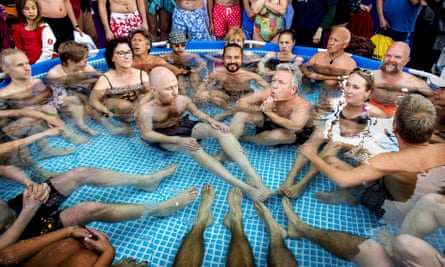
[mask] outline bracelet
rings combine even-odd
[[[79,28],[79,25],[78,24],[73,27],[75,28]]]

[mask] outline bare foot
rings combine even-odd
[[[201,192],[201,201],[198,213],[198,223],[201,223],[206,226],[213,224],[213,220],[214,220],[212,211],[211,210],[211,206],[214,200],[215,196],[215,194],[213,186],[209,184],[206,184],[202,187]]]
[[[241,207],[242,199],[243,195],[241,190],[238,188],[233,187],[230,191],[227,196],[228,204],[229,202],[229,210],[227,214],[225,215],[224,220],[224,224],[227,228],[231,228],[232,223],[241,223],[242,219],[242,214]]]
[[[63,156],[72,154],[76,153],[76,150],[72,149],[67,149],[53,148],[49,148],[47,147],[39,151],[39,156],[41,159],[45,159],[58,156]]]
[[[262,202],[270,198],[275,192],[272,190],[265,188],[267,189],[258,189],[252,186],[248,185],[247,184],[247,188],[243,189],[243,191],[246,195],[249,198],[255,202],[259,201]]]
[[[301,228],[304,227],[304,222],[300,220],[300,219],[296,214],[294,210],[291,202],[287,197],[283,197],[282,200],[283,209],[288,219],[288,228],[287,232],[290,239],[296,239],[302,236],[303,231],[305,231]]]
[[[256,212],[262,220],[263,220],[267,227],[270,235],[274,235],[276,234],[280,235],[283,240],[287,235],[287,234],[286,230],[273,219],[272,215],[267,207],[261,202],[255,202],[254,207]]]
[[[172,214],[178,210],[188,205],[193,202],[196,198],[198,191],[196,187],[193,186],[185,190],[176,196],[161,203],[157,206],[155,207],[153,211],[148,213],[148,215],[155,216],[161,216],[163,217],[168,216]]]
[[[148,192],[153,192],[158,186],[161,181],[168,176],[174,173],[178,166],[178,164],[171,164],[165,168],[152,174],[144,175],[137,179],[136,185],[135,183],[134,186]]]
[[[395,237],[394,235],[384,230],[379,230],[377,234],[380,243],[388,254],[391,256],[393,256],[392,246],[392,242]]]
[[[64,131],[62,135],[66,140],[76,145],[83,144],[87,143],[89,140],[88,138],[77,134],[72,131],[66,127],[64,127]]]
[[[100,134],[102,132],[93,129],[85,125],[77,127],[83,132],[84,132],[93,136],[96,136]]]
[[[331,205],[340,204],[356,205],[358,204],[358,200],[350,193],[346,190],[336,190],[338,191],[326,192],[316,192],[314,193],[317,199],[326,204],[333,204]]]
[[[283,190],[281,194],[289,198],[294,199],[298,198],[304,191],[306,189],[307,185],[308,184],[302,183],[297,183],[292,186],[287,188]]]
[[[121,135],[125,135],[127,131],[127,129],[125,128],[117,127],[113,126],[115,127],[110,127],[106,129],[109,131],[110,135],[114,136]]]

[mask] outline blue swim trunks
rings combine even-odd
[[[190,40],[211,40],[208,30],[207,13],[205,8],[202,8],[194,10],[187,10],[176,7],[173,12],[172,19],[172,27],[171,31],[177,30],[181,30],[188,36]]]

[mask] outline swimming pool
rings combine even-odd
[[[91,137],[90,143],[75,146],[57,137],[52,137],[50,141],[54,147],[73,148],[77,149],[77,153],[67,156],[43,160],[39,160],[40,166],[48,170],[62,172],[76,167],[85,166],[110,169],[118,171],[138,174],[151,173],[173,163],[180,164],[175,174],[165,179],[154,193],[149,193],[127,186],[123,187],[103,188],[84,186],[67,199],[63,207],[69,206],[82,201],[93,201],[143,203],[149,206],[172,197],[182,190],[194,185],[200,190],[203,184],[209,183],[214,186],[216,195],[212,208],[215,220],[205,233],[205,255],[203,266],[224,266],[230,239],[230,232],[223,224],[223,219],[228,210],[226,196],[230,189],[230,185],[201,167],[186,155],[161,151],[146,144],[140,139],[135,126],[136,135],[132,138],[116,136],[110,136],[102,126],[90,121],[89,126],[102,132],[98,137]],[[196,218],[200,200],[199,195],[195,202],[167,218],[148,217],[121,223],[92,223],[87,226],[106,232],[116,249],[116,259],[129,257],[148,261],[150,266],[170,266],[183,238],[190,230]],[[343,205],[332,206],[323,204],[314,197],[314,191],[332,191],[338,187],[319,173],[298,200],[292,200],[293,207],[302,220],[315,227],[343,231],[371,238],[377,229],[397,229],[389,225],[383,226],[378,223],[375,216],[364,207]],[[280,186],[293,162],[298,146],[264,147],[246,143],[242,143],[243,148],[267,186],[275,190]],[[242,207],[244,230],[253,250],[257,266],[266,266],[268,235],[265,225],[256,214],[251,200],[244,198]],[[349,263],[333,256],[313,243],[305,239],[297,240],[286,239],[285,243],[295,256],[301,266],[354,266]],[[287,221],[281,207],[281,197],[277,195],[265,202],[275,219],[282,225],[287,226]],[[223,47],[221,42],[210,43],[195,42],[187,44],[187,51],[204,53]],[[1,198],[9,199],[22,191],[22,188],[1,178]],[[442,229],[427,239],[437,248],[443,250],[445,233]],[[205,138],[200,144],[211,154],[216,154],[220,147],[215,140]],[[58,64],[57,60],[33,66],[34,75],[42,74],[53,65]],[[97,69],[106,69],[101,52],[90,60]],[[224,164],[233,175],[244,180],[244,175],[234,163]],[[307,59],[317,50],[308,48],[296,48],[296,53]],[[378,67],[378,62],[357,57],[362,67],[373,68]],[[302,95],[313,103],[318,101],[318,90]],[[213,114],[222,110],[203,104],[202,109]],[[261,53],[278,47],[271,44],[257,50]],[[301,178],[307,170],[307,165],[299,174],[297,179]],[[163,49],[153,49],[153,53],[160,53]],[[70,123],[69,128],[78,131]]]

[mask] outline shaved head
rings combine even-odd
[[[176,79],[176,77],[172,71],[171,71],[167,68],[163,66],[157,66],[150,71],[149,76],[151,84],[153,87],[157,87],[165,81],[165,80],[170,79],[173,77]]]

